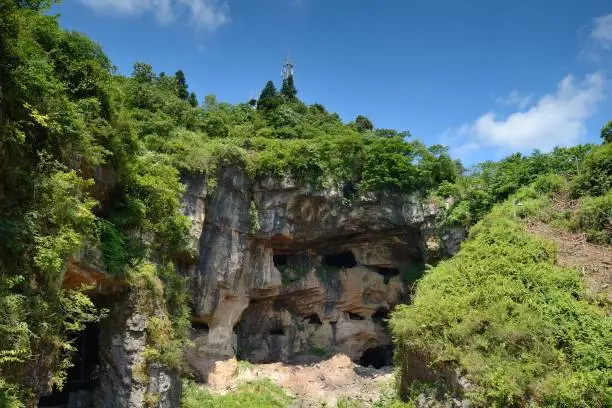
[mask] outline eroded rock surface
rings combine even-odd
[[[187,189],[198,193],[186,195],[186,213],[193,219],[194,242],[199,241],[198,258],[195,264],[184,266],[183,270],[190,278],[195,328],[193,336],[194,345],[188,353],[187,360],[198,376],[205,381],[215,361],[235,356],[257,362],[292,361],[311,354],[324,355],[341,352],[358,362],[366,350],[391,344],[383,321],[392,307],[408,299],[407,283],[416,276],[432,251],[428,242],[437,209],[417,196],[362,197],[349,204],[337,193],[332,191],[317,192],[305,185],[286,180],[266,179],[253,184],[241,170],[227,168],[220,170],[214,194],[192,184]],[[445,244],[437,243],[436,251]]]
[[[151,310],[146,312],[135,307],[135,302],[132,295],[126,294],[120,302],[115,301],[108,317],[101,321],[100,340],[100,374],[99,385],[94,399],[96,408],[113,408],[117,407],[138,408],[145,406],[159,408],[173,408],[179,406],[181,387],[180,377],[178,373],[167,368],[160,364],[146,361],[145,356],[145,349],[147,345],[147,322],[152,315],[164,312],[159,310]]]

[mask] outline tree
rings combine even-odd
[[[366,117],[362,115],[358,115],[356,119],[355,118],[355,123],[356,129],[360,132],[372,131],[374,127],[372,122]]]
[[[603,140],[603,143],[612,143],[612,120],[611,120],[607,122],[607,124],[602,127],[600,135]]]
[[[192,107],[196,107],[198,106],[198,102],[196,94],[193,92],[191,92],[189,96],[189,100],[188,101]]]
[[[188,87],[185,76],[182,70],[178,70],[175,74],[178,90],[177,90],[179,98],[186,101],[190,98],[189,97]]]
[[[138,81],[143,83],[146,82],[152,82],[155,78],[155,73],[154,73],[151,65],[145,63],[139,62],[135,62],[133,68],[132,77]]]
[[[258,110],[270,110],[276,108],[280,103],[278,94],[273,82],[269,80],[262,91],[258,100],[257,107]]]
[[[284,81],[283,79],[283,84],[280,92],[281,96],[290,101],[293,101],[297,99],[297,91],[295,87],[294,82],[293,75],[288,76]]]
[[[399,136],[403,138],[407,138],[411,136],[409,132],[405,131],[399,132],[395,130],[391,129],[387,129],[379,128],[374,131],[375,136],[383,138],[393,138]]]

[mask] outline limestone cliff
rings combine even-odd
[[[205,380],[213,361],[234,356],[256,362],[288,361],[314,354],[342,352],[358,362],[368,349],[389,346],[391,341],[384,327],[384,320],[392,307],[408,298],[407,283],[433,253],[453,247],[452,242],[438,242],[435,232],[436,207],[417,196],[400,196],[364,197],[348,202],[339,193],[330,190],[316,191],[306,185],[289,180],[266,179],[253,182],[239,169],[225,168],[218,172],[216,190],[208,195],[202,177],[188,177],[184,206],[193,223],[193,264],[184,266],[193,300],[194,346],[188,351],[187,360],[198,375]],[[447,234],[452,240],[457,234]]]
[[[455,251],[463,237],[462,232],[453,230],[440,234],[435,223],[437,208],[417,195],[365,197],[349,200],[334,190],[316,191],[307,185],[288,180],[268,179],[253,181],[240,169],[228,167],[218,171],[215,189],[208,189],[209,180],[203,175],[185,175],[186,191],[183,200],[184,213],[192,220],[190,248],[185,254],[178,254],[180,272],[187,277],[193,316],[192,344],[186,349],[186,361],[198,379],[206,380],[214,362],[233,357],[259,362],[298,362],[336,353],[344,353],[357,363],[379,367],[391,363],[391,342],[384,319],[396,304],[409,301],[411,282],[431,259]],[[140,308],[134,292],[124,280],[113,278],[105,273],[99,251],[90,248],[70,260],[64,281],[66,289],[88,284],[98,306],[108,308],[109,315],[83,337],[88,361],[76,366],[81,373],[87,373],[92,386],[70,395],[71,401],[86,407],[94,397],[99,407],[176,407],[180,397],[179,373],[157,363],[147,363],[143,358],[147,345],[147,320],[168,312],[155,301],[147,308]]]

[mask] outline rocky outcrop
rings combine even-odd
[[[194,242],[199,239],[198,258],[194,265],[184,265],[183,272],[190,277],[190,289],[193,300],[194,324],[193,345],[186,359],[201,379],[205,379],[214,361],[234,356],[256,361],[288,361],[309,354],[343,352],[357,362],[366,350],[391,343],[383,323],[389,311],[408,296],[405,283],[430,256],[428,245],[437,208],[416,196],[363,197],[349,204],[336,192],[329,190],[318,192],[306,185],[287,180],[264,179],[254,183],[240,170],[226,167],[218,172],[215,192],[208,195],[205,188],[197,188],[198,180],[188,179],[188,192],[185,202],[186,213],[193,219]]]
[[[181,388],[179,373],[169,369],[158,363],[146,361],[147,335],[147,326],[149,318],[155,314],[164,312],[157,310],[151,310],[147,312],[138,307],[133,294],[127,294],[119,300],[113,298],[113,304],[109,316],[101,321],[99,345],[100,349],[100,371],[99,385],[94,399],[96,408],[113,408],[117,407],[136,408],[144,407],[169,408],[174,408],[179,406]]]
[[[65,289],[75,289],[85,287],[99,309],[107,311],[99,323],[90,323],[74,343],[76,349],[73,360],[75,367],[69,371],[63,396],[55,390],[45,390],[44,406],[53,406],[67,402],[69,407],[98,408],[127,407],[174,408],[179,406],[181,387],[179,372],[147,358],[148,350],[152,345],[148,328],[151,319],[169,316],[163,300],[163,294],[138,289],[134,283],[128,285],[126,280],[109,276],[104,270],[100,252],[94,247],[87,247],[69,260],[63,283]]]

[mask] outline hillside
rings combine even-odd
[[[369,389],[360,401],[374,401],[375,381],[358,379],[359,365],[387,366],[394,346],[399,393],[386,392],[377,403],[379,407],[422,406],[423,399],[469,400],[475,406],[612,406],[612,331],[610,315],[612,224],[612,121],[602,128],[603,144],[556,148],[551,153],[516,154],[466,169],[440,145],[427,146],[404,131],[378,128],[363,115],[348,123],[322,105],[302,103],[291,75],[278,90],[272,81],[264,85],[259,99],[231,105],[208,95],[201,101],[189,88],[184,73],[166,74],[143,62],[135,62],[131,76],[120,76],[100,46],[84,35],[62,29],[48,11],[51,1],[0,0],[0,407],[64,406],[77,399],[82,406],[178,407],[185,389],[184,406],[242,404],[261,394],[256,406],[286,406],[295,402],[276,385],[266,382],[247,383],[225,397],[211,394],[185,378],[205,382],[217,362],[236,358],[254,363],[298,365],[346,354],[353,362],[342,365]],[[336,398],[348,407],[355,400]],[[579,238],[580,251],[570,245]]]

